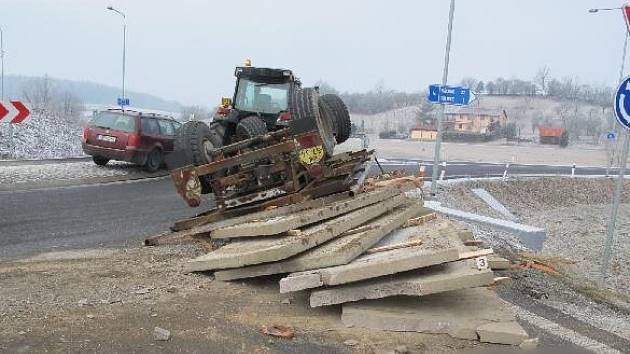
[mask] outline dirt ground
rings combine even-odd
[[[543,145],[531,143],[522,143],[518,145],[511,143],[506,145],[503,140],[486,143],[464,143],[444,142],[441,147],[441,159],[448,161],[486,162],[503,163],[570,165],[575,163],[579,166],[606,166],[606,154],[603,147],[570,146],[566,148],[561,148],[557,146]],[[435,142],[424,142],[408,140],[380,139],[375,135],[369,135],[369,148],[375,149],[378,157],[389,159],[433,160]],[[361,139],[352,138],[338,147],[339,151],[355,150],[361,148]]]
[[[406,345],[411,353],[447,353],[464,350],[485,351],[495,346],[451,338],[446,335],[428,335],[417,333],[391,333],[345,327],[340,323],[340,306],[317,309],[310,308],[305,294],[283,295],[278,292],[278,277],[226,283],[215,281],[210,274],[184,274],[180,271],[185,261],[203,252],[199,246],[191,245],[168,246],[55,252],[29,259],[0,263],[0,352],[15,353],[48,352],[56,353],[81,352],[116,353],[130,352],[209,353],[389,353],[398,345]],[[277,338],[261,334],[261,325],[283,324],[292,327],[296,333],[293,339]],[[155,341],[152,334],[155,326],[171,331],[170,341]],[[352,347],[343,344],[349,338],[359,343]]]

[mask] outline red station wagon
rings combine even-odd
[[[109,110],[97,112],[89,126],[84,129],[82,146],[85,153],[92,156],[94,162],[98,165],[105,165],[111,160],[125,161],[141,165],[147,172],[156,172],[163,164],[163,158],[165,154],[173,151],[175,137],[181,124],[169,116],[152,113],[145,113],[133,110],[109,109]]]

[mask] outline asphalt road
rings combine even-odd
[[[208,205],[195,209],[187,207],[179,196],[168,178],[159,178],[126,182],[45,188],[36,190],[0,192],[0,258],[11,258],[28,256],[43,252],[67,249],[138,244],[147,237],[167,230],[175,220],[193,215],[207,209]],[[502,176],[505,166],[485,163],[453,163],[446,166],[446,178],[466,176],[477,177]],[[571,174],[571,167],[520,165],[510,165],[509,174]],[[386,171],[402,169],[413,175],[417,174],[419,164],[412,161],[382,161],[381,164]],[[576,175],[601,175],[606,172],[604,168],[585,168],[577,167]],[[431,176],[431,165],[426,166],[426,176]],[[377,173],[378,167],[374,165],[371,173]]]
[[[176,192],[170,179],[166,178],[140,180],[139,181],[44,189],[40,190],[11,192],[0,192],[0,259],[22,257],[44,252],[66,249],[114,246],[129,244],[137,245],[147,237],[166,230],[177,219],[194,215],[201,210],[189,208]]]

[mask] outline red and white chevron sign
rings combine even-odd
[[[30,110],[20,101],[0,101],[0,123],[3,123],[7,122],[11,124],[16,124],[21,123],[27,119],[30,114]]]

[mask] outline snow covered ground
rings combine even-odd
[[[38,159],[61,158],[83,156],[81,146],[82,126],[82,122],[70,122],[55,116],[32,113],[29,119],[23,123],[13,125],[13,143],[14,149],[11,149],[11,139],[9,135],[9,129],[8,125],[4,125],[0,126],[0,159]]]

